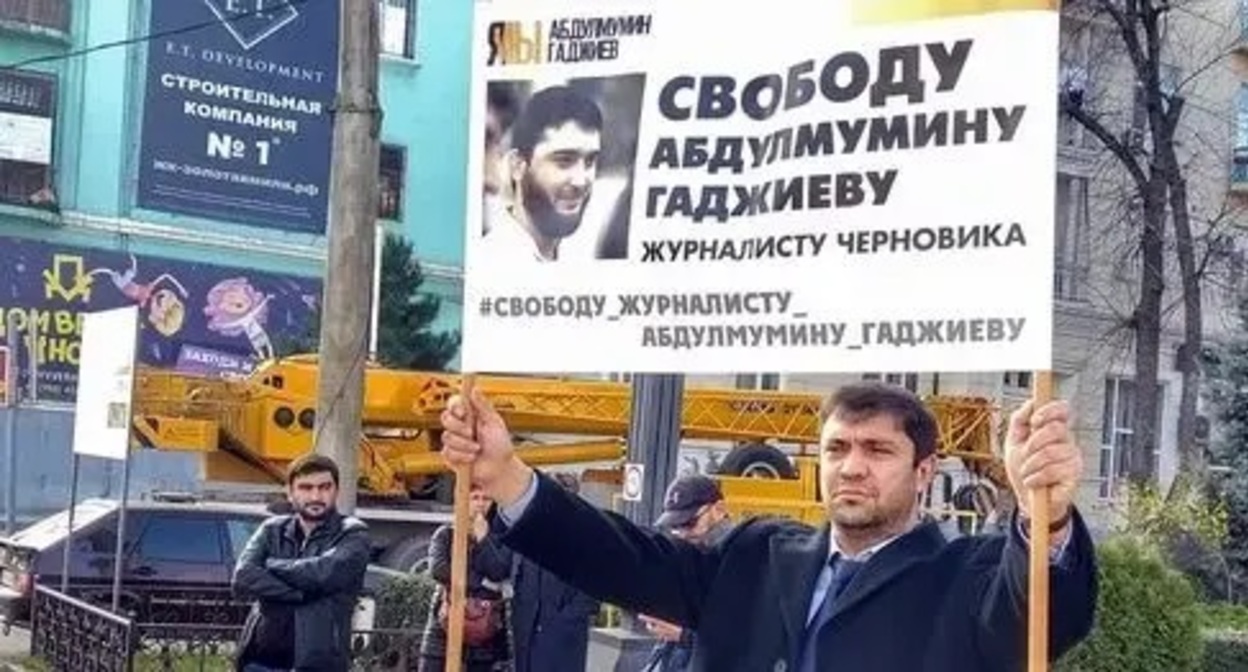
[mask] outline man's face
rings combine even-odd
[[[670,532],[672,536],[683,539],[695,544],[702,544],[707,541],[708,535],[715,526],[723,517],[723,513],[720,504],[710,504],[700,507],[694,518],[685,527],[673,528]]]
[[[535,228],[545,236],[556,239],[568,236],[579,228],[584,208],[591,194],[601,147],[601,136],[599,132],[582,128],[572,121],[547,130],[541,141],[534,147],[532,157],[528,162],[518,161],[518,168],[523,171],[520,177],[524,205]]]
[[[475,490],[470,493],[470,513],[473,517],[485,515],[489,510],[491,500],[481,491]]]
[[[296,477],[288,487],[288,496],[295,512],[306,521],[321,521],[335,509],[338,488],[329,472],[320,472]]]
[[[821,480],[822,494],[829,518],[841,529],[861,533],[890,532],[901,527],[915,515],[919,496],[931,482],[933,458],[929,457],[916,466],[914,462],[915,448],[897,421],[891,415],[880,414],[866,417],[845,418],[834,415],[825,423],[821,438]]]

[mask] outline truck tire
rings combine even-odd
[[[379,564],[388,568],[407,573],[417,573],[423,570],[427,565],[428,545],[428,539],[413,538],[400,541],[384,552],[379,560]]]
[[[796,471],[788,456],[773,446],[762,443],[748,443],[733,448],[719,466],[718,473],[722,475],[756,478],[779,479],[793,479],[797,477]]]

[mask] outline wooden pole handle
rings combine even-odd
[[[1047,672],[1049,668],[1049,594],[1050,562],[1049,557],[1050,535],[1050,493],[1048,488],[1039,488],[1029,491],[1029,531],[1030,547],[1029,551],[1028,642],[1028,672]],[[1053,383],[1051,371],[1035,372],[1033,395],[1035,410],[1053,400]]]
[[[469,532],[473,522],[470,513],[471,481],[471,468],[466,465],[458,465],[454,471],[455,484],[453,502],[454,508],[453,539],[451,565],[451,578],[445,663],[445,672],[461,672],[463,653],[463,633],[467,577]],[[475,374],[464,374],[461,392],[466,404],[473,393]],[[471,410],[471,405],[466,405],[470,427],[475,422]]]

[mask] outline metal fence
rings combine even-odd
[[[90,672],[129,672],[134,638],[133,624],[127,619],[81,600],[37,584],[34,595],[31,638],[32,655],[47,663],[55,670]]]
[[[183,670],[210,672],[234,670],[235,644],[242,632],[237,617],[241,603],[228,605],[195,593],[184,593],[178,610],[141,608],[134,612],[134,618],[118,615],[83,600],[37,584],[33,604],[31,642],[33,656],[57,672],[149,672]],[[379,629],[353,630],[351,658],[355,670],[406,672],[417,669],[422,632],[418,629]],[[159,599],[162,604],[178,603],[176,596],[166,593]]]

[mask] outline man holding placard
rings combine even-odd
[[[1027,494],[1034,488],[1048,488],[1050,531],[1050,655],[1056,658],[1087,636],[1092,626],[1098,590],[1093,542],[1073,500],[1083,468],[1080,450],[1072,438],[1067,403],[1026,404],[1011,416],[1004,460],[1020,509],[1004,534],[946,540],[934,524],[920,522],[919,501],[935,473],[937,425],[918,397],[896,386],[865,383],[844,387],[830,396],[821,412],[821,493],[830,521],[819,529],[775,519],[744,520],[729,536],[707,549],[638,526],[565,493],[554,481],[520,461],[502,418],[479,392],[471,394],[471,410],[460,397],[452,399],[443,415],[443,454],[450,465],[470,465],[473,483],[497,503],[491,518],[503,543],[594,598],[690,628],[698,634],[693,669],[732,672],[838,669],[880,672],[1021,670],[1025,662],[1028,585]]]

